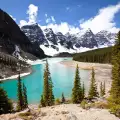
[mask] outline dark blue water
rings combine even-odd
[[[75,68],[71,67],[68,67],[59,63],[60,61],[67,60],[71,60],[71,58],[66,59],[62,58],[51,58],[48,60],[51,74],[52,79],[54,86],[53,90],[56,98],[60,98],[63,91],[65,95],[65,97],[70,98],[74,80]],[[33,69],[33,73],[28,76],[22,78],[22,82],[26,85],[28,94],[28,99],[29,103],[39,103],[41,94],[42,94],[43,86],[43,78],[44,66],[44,62],[43,64],[33,65],[32,68]],[[17,79],[13,80],[9,80],[2,83],[2,87],[7,91],[9,98],[15,100],[16,102],[17,96]],[[86,88],[88,88],[88,72],[90,71],[84,70],[80,70],[81,81],[84,81]]]

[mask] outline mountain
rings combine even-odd
[[[9,77],[9,76],[18,74],[18,71],[22,73],[31,72],[31,66],[26,63],[26,60],[35,60],[39,58],[43,58],[47,55],[44,54],[44,52],[39,46],[38,40],[33,42],[29,40],[29,39],[19,27],[15,22],[7,13],[0,9],[0,72],[0,78],[4,78]],[[39,33],[38,31],[37,35]]]
[[[30,39],[32,43],[37,42],[40,44],[46,44],[44,43],[48,44],[47,40],[46,40],[42,30],[41,29],[38,25],[37,22],[36,24],[23,26],[22,25],[21,29],[29,39]]]
[[[106,46],[104,45],[108,46],[111,46],[111,44],[114,44],[116,34],[115,33],[111,33],[107,31],[104,30],[99,32],[95,35],[95,38],[99,46],[102,45]]]
[[[52,28],[41,29],[40,25],[36,24],[30,24],[32,25],[28,25],[21,27],[21,29],[31,41],[32,43],[37,42],[39,43],[40,48],[42,48],[45,53],[45,54],[50,55],[56,55],[60,53],[68,52],[69,53],[84,52],[84,51],[93,49],[97,48],[101,48],[109,46],[112,46],[114,43],[115,38],[116,34],[115,33],[111,33],[107,31],[101,31],[96,34],[93,33],[91,29],[85,30],[87,31],[82,31],[82,29],[79,33],[75,34],[67,33],[65,35],[60,32],[56,33],[52,30]]]
[[[91,30],[89,28],[82,36],[81,33],[79,37],[79,32],[77,38],[78,38],[76,46],[76,48],[79,44],[79,47],[83,47],[90,48],[98,47],[97,40],[96,42],[95,36]]]
[[[34,56],[34,58],[43,58],[45,56],[43,50],[39,48],[38,44],[36,42],[38,41],[34,42],[31,42],[28,38],[21,30],[17,24],[15,22],[7,13],[2,10],[0,10],[0,52],[3,52],[10,55],[15,55],[16,51],[20,52],[16,55],[22,55],[22,57],[28,59],[32,57],[30,56]],[[19,56],[14,56],[17,57]]]

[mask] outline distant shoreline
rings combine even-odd
[[[75,68],[78,63],[79,68],[85,70],[89,70],[89,78],[88,82],[90,82],[91,76],[91,68],[93,67],[95,70],[95,76],[97,85],[98,91],[100,90],[100,86],[101,82],[104,82],[105,80],[106,88],[106,94],[108,97],[111,86],[112,78],[111,80],[112,76],[111,72],[112,68],[112,65],[108,64],[93,63],[80,62],[74,61],[63,61],[59,63],[62,64],[68,67],[73,67]]]
[[[72,60],[70,61],[64,61],[60,62],[60,63],[69,67],[76,67],[77,63],[80,69],[83,69],[88,70],[86,69],[91,70],[92,68],[92,67],[96,69],[99,68],[111,69],[112,67],[112,65],[108,64],[94,63],[84,62],[80,62]]]

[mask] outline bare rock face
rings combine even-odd
[[[92,108],[88,110],[83,109],[79,106],[81,105],[71,104],[61,104],[63,105],[59,105],[53,106],[55,107],[51,109],[51,107],[46,107],[42,108],[39,110],[40,109],[32,110],[33,111],[29,112],[29,116],[25,114],[28,113],[26,110],[18,113],[2,115],[0,116],[0,120],[23,120],[27,119],[34,120],[49,120],[47,119],[52,120],[98,120],[96,119],[101,120],[119,120],[119,118],[115,117],[115,115],[109,113],[109,111],[105,109],[101,109],[95,108],[97,109]]]

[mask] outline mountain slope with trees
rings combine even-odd
[[[105,48],[97,49],[85,52],[79,53],[74,54],[73,56],[73,60],[81,62],[85,62],[100,63],[111,63],[112,49],[112,47],[109,47]]]

